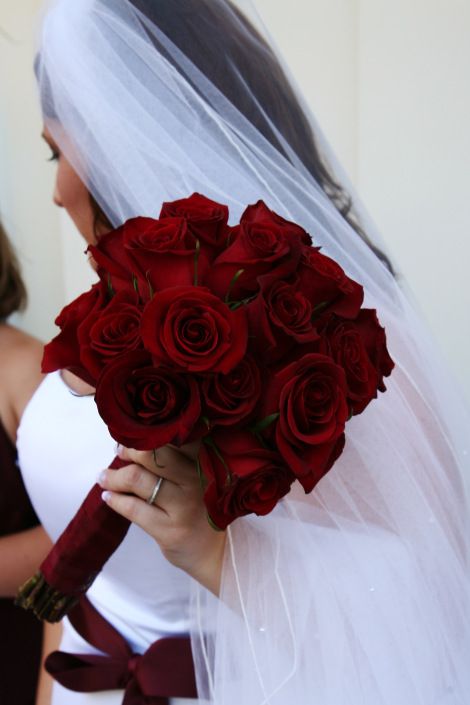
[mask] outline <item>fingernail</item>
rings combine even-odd
[[[100,472],[97,479],[98,483],[99,484],[101,485],[106,482],[107,474],[106,470],[104,470]]]
[[[104,502],[108,502],[108,501],[110,498],[112,493],[109,491],[104,491],[101,495],[101,497]]]
[[[123,450],[124,447],[120,444],[117,444],[116,450],[116,454],[120,457],[121,457]]]

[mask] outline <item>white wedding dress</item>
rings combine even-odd
[[[46,377],[26,408],[18,433],[19,460],[29,495],[42,524],[53,540],[57,539],[77,510],[102,469],[108,466],[115,455],[116,445],[99,416],[92,396],[76,397],[63,381],[59,372]],[[154,540],[133,524],[126,537],[89,590],[88,596],[93,605],[125,638],[136,653],[143,653],[153,641],[161,637],[189,633],[189,577],[166,561]],[[74,693],[55,683],[52,705],[85,705],[89,703],[116,705],[122,701],[122,690],[97,694]],[[87,643],[75,632],[68,619],[63,619],[64,632],[60,649],[73,653],[98,653]],[[172,705],[194,702],[186,699],[173,699]]]

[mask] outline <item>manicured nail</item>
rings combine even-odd
[[[106,470],[104,470],[100,472],[97,479],[98,483],[99,484],[101,485],[106,482],[107,474]]]
[[[101,495],[101,497],[104,502],[109,502],[107,501],[111,498],[111,494],[113,494],[109,491],[104,491]]]
[[[117,444],[116,449],[116,453],[120,458],[122,453],[123,452],[123,448],[124,448],[121,444]]]

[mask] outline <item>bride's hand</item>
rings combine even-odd
[[[185,571],[214,593],[218,595],[225,542],[225,532],[217,532],[209,525],[203,498],[203,494],[194,458],[197,454],[197,445],[192,445],[177,449],[171,446],[162,447],[155,452],[121,448],[119,454],[122,459],[130,461],[128,465],[118,470],[107,469],[100,475],[99,482],[105,491],[103,498],[112,509],[138,525],[156,540],[165,556],[171,563]],[[163,478],[153,504],[148,504],[160,478]]]

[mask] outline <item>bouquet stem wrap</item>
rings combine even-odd
[[[101,499],[102,488],[96,483],[88,494],[76,514],[53,547],[41,565],[40,570],[21,587],[15,603],[27,610],[32,610],[37,617],[52,623],[60,621],[86,592],[108,559],[124,539],[130,524],[128,520],[115,512]],[[113,470],[122,467],[128,462],[116,457],[110,466]]]

